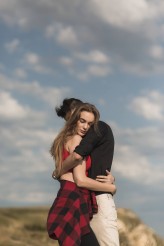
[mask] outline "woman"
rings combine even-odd
[[[114,193],[116,189],[115,185],[107,183],[101,183],[91,179],[86,176],[86,172],[91,164],[89,157],[80,164],[65,174],[60,176],[62,162],[74,149],[80,142],[83,137],[89,129],[92,124],[94,124],[95,130],[99,118],[99,114],[96,108],[90,104],[84,103],[75,110],[63,129],[55,139],[51,149],[51,153],[56,162],[56,176],[60,178],[61,187],[49,213],[47,226],[49,235],[52,239],[57,239],[60,245],[64,246],[67,245],[71,246],[80,245],[87,245],[88,240],[92,240],[92,245],[99,245],[92,231],[89,226],[89,221],[92,217],[92,213],[91,209],[93,210],[88,190],[110,192]]]
[[[101,182],[108,182],[113,183],[115,179],[107,169],[110,170],[111,169],[113,152],[114,150],[114,137],[111,129],[109,125],[104,122],[98,122],[98,127],[100,134],[96,133],[93,128],[89,130],[86,135],[72,154],[67,157],[64,161],[62,167],[62,172],[63,174],[77,165],[79,158],[82,159],[87,155],[91,155],[91,159],[92,163],[91,167],[89,171],[89,177],[97,180]],[[94,214],[92,220],[90,221],[90,225],[100,245],[106,246],[111,245],[119,246],[119,236],[117,224],[117,213],[113,195],[106,192],[96,192],[96,199],[98,206],[98,213]],[[60,106],[56,108],[56,112],[58,116],[67,120],[71,115],[75,108],[79,107],[79,101],[82,102],[82,101],[76,98],[65,98]],[[51,177],[55,178],[55,169]],[[105,173],[105,168],[106,170],[106,176]],[[101,232],[100,228],[101,226]]]

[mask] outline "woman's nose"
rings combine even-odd
[[[83,127],[85,129],[87,129],[87,124],[84,124]]]

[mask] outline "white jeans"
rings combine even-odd
[[[119,237],[117,225],[117,213],[113,197],[111,194],[102,194],[96,196],[98,207],[98,213],[96,214],[94,214],[93,218],[90,223],[91,227],[95,234],[100,245],[101,246],[119,246]]]

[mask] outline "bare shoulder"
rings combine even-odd
[[[69,152],[73,152],[76,146],[79,145],[80,141],[81,141],[82,137],[78,135],[75,135],[69,139],[66,145],[67,145],[67,147],[69,150]]]
[[[69,143],[76,146],[79,145],[80,141],[81,141],[82,137],[78,135],[74,135],[69,141],[71,142]]]
[[[79,142],[79,144],[82,139],[82,137],[81,136],[76,134],[76,136],[75,134],[72,138],[72,141],[77,142]]]

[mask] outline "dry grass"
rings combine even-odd
[[[48,209],[46,208],[1,208],[0,211],[0,228],[1,234],[0,241],[0,245],[7,246],[45,246],[43,245],[50,246],[58,246],[58,243],[55,241],[50,239],[47,234],[46,229],[46,221]]]
[[[48,209],[47,207],[33,207],[31,208],[0,208],[0,246],[58,246],[58,243],[48,237],[46,229],[46,221],[47,217]],[[126,225],[126,230],[128,233],[123,232],[125,231],[120,231],[120,246],[137,246],[141,244],[132,243],[131,238],[131,233],[139,226],[141,222],[138,218],[132,211],[124,209],[118,209],[118,215],[119,219]],[[155,242],[155,246],[164,246],[164,242],[158,236],[154,235]],[[144,246],[154,246],[154,244],[150,245],[141,245]]]

